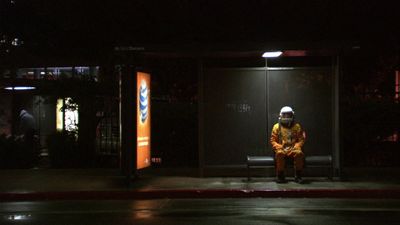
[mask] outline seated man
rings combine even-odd
[[[304,155],[302,151],[302,146],[304,145],[305,139],[300,124],[294,121],[294,112],[291,107],[286,106],[281,109],[279,118],[279,122],[274,125],[272,131],[270,141],[272,146],[275,153],[276,171],[277,178],[277,182],[280,183],[286,182],[285,179],[284,168],[285,170],[285,158],[294,158],[295,178],[295,182],[302,183],[302,179],[301,175],[304,164]]]

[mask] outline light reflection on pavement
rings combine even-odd
[[[0,206],[0,224],[45,224],[60,225],[89,224],[207,224],[285,224],[321,224],[325,225],[336,224],[361,224],[365,225],[372,224],[400,224],[400,200],[376,199],[318,199],[255,198],[251,199],[169,199],[147,200],[121,201],[63,201],[41,202],[3,202]]]

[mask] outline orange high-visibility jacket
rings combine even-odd
[[[277,122],[273,127],[271,135],[270,142],[273,148],[274,152],[276,152],[276,151],[287,147],[291,147],[295,150],[299,150],[301,151],[305,141],[305,136],[299,123],[295,123],[292,127],[289,128],[281,125]]]

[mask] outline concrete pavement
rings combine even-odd
[[[143,199],[166,198],[236,198],[259,197],[278,197],[343,198],[400,198],[400,181],[395,179],[377,180],[372,177],[345,181],[330,181],[325,178],[313,177],[305,177],[306,183],[301,185],[290,181],[285,184],[278,184],[274,182],[273,178],[257,177],[248,182],[245,177],[199,177],[184,175],[176,176],[164,175],[156,169],[141,173],[140,177],[132,181],[131,187],[127,187],[125,177],[116,169],[42,169],[32,170],[0,170],[0,201],[14,201],[33,200],[37,201],[43,199],[51,200],[74,199]]]

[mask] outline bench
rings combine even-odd
[[[305,165],[304,163],[305,168],[314,167],[321,167],[328,168],[329,172],[327,176],[330,179],[332,179],[334,171],[333,168],[332,160],[332,156],[330,155],[323,155],[319,156],[306,156],[305,159]],[[247,156],[247,179],[249,182],[250,178],[250,172],[251,168],[275,168],[275,158],[272,156]]]

